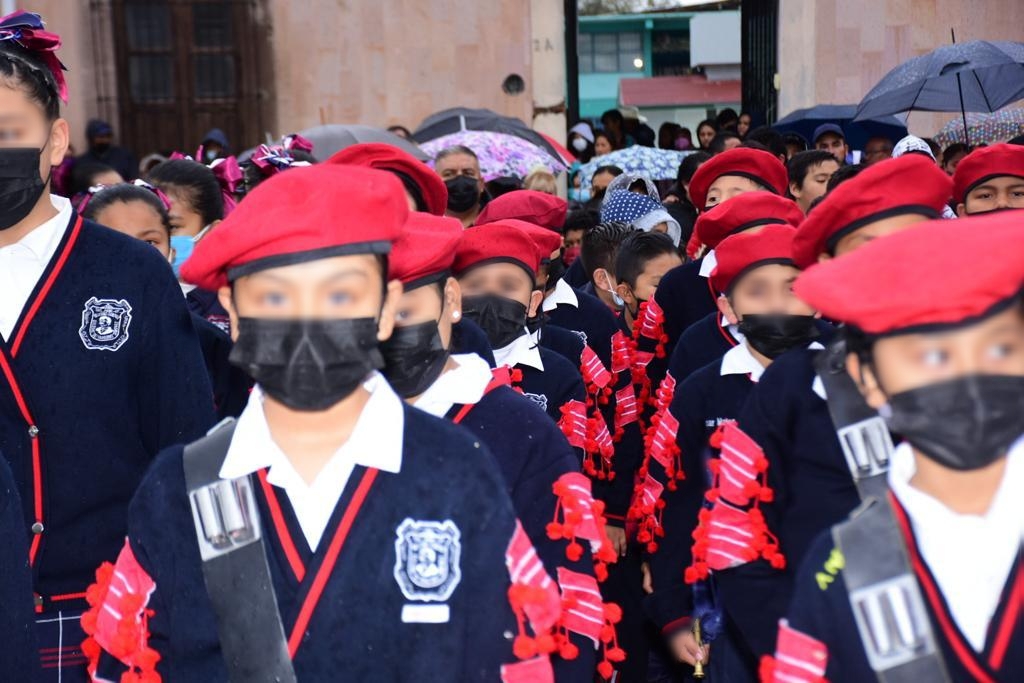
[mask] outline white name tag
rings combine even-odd
[[[448,604],[407,604],[402,607],[401,619],[403,623],[431,623],[435,624],[448,623],[450,616],[450,611]]]

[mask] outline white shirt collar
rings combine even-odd
[[[280,448],[274,441],[263,410],[263,395],[258,386],[254,388],[245,409],[239,418],[226,456],[219,473],[222,479],[231,479],[251,474],[264,467],[268,467],[267,480],[286,491],[310,548],[315,550],[355,466],[359,465],[395,473],[401,470],[404,435],[404,410],[402,402],[379,373],[373,372],[362,385],[371,394],[358,418],[349,439],[341,445],[310,485],[306,483]]]
[[[704,256],[702,260],[699,275],[705,278],[709,278],[711,274],[717,265],[717,258],[714,249],[710,249]]]
[[[741,345],[745,342],[745,336],[739,329],[739,324],[730,324],[723,314],[718,314],[718,320],[719,326],[727,330],[732,337]]]
[[[413,406],[437,417],[444,417],[455,404],[470,405],[479,402],[492,378],[491,370],[487,362],[476,354],[458,354],[450,357],[456,363],[456,367],[446,371],[414,402]]]
[[[539,347],[539,342],[535,333],[526,333],[508,345],[499,349],[494,350],[495,361],[497,366],[506,365],[512,368],[520,364],[527,365],[541,371],[544,370]]]
[[[720,376],[724,376],[734,374],[749,375],[752,382],[757,383],[765,369],[753,355],[745,343],[741,343],[727,351],[722,359],[720,372]]]
[[[57,214],[28,233],[16,244],[26,250],[45,267],[55,252],[70,221],[72,210],[71,203],[69,199],[56,195],[50,195],[51,204],[57,210]]]
[[[577,308],[579,307],[578,296],[571,286],[563,279],[559,279],[556,284],[554,289],[548,297],[543,300],[542,311],[549,312],[553,310],[560,304],[565,304]]]
[[[1004,475],[989,510],[982,515],[967,515],[954,512],[937,499],[910,484],[917,469],[910,443],[902,443],[895,449],[888,474],[889,486],[909,516],[919,549],[936,580],[958,626],[975,650],[980,652],[984,649],[986,634],[1010,571],[1019,551],[1024,529],[1024,442],[1023,436],[1010,448]]]

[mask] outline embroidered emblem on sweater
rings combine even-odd
[[[394,576],[403,594],[407,599],[436,602],[448,601],[461,579],[460,558],[460,531],[450,519],[442,522],[414,520],[406,518],[396,530],[396,560]]]
[[[548,399],[546,395],[542,394],[535,394],[524,391],[523,395],[532,401],[542,410],[546,412],[548,408]]]
[[[85,347],[91,350],[118,351],[129,338],[129,330],[132,308],[126,300],[100,299],[92,297],[86,302],[82,315],[82,323],[79,335]]]

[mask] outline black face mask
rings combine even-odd
[[[477,178],[461,175],[450,179],[445,182],[448,192],[447,208],[454,213],[463,213],[468,211],[478,204],[480,199],[480,192]]]
[[[559,256],[551,260],[547,267],[548,277],[545,287],[546,292],[554,289],[565,274],[566,268],[561,253]]]
[[[34,208],[43,192],[46,184],[40,176],[39,167],[42,149],[34,148],[0,149],[0,230],[6,230],[21,222]]]
[[[1005,454],[1014,441],[1024,433],[1024,377],[1001,375],[968,375],[958,378],[898,393],[889,397],[886,421],[890,430],[904,437],[923,454],[946,467],[963,471],[979,469],[990,464]]]
[[[770,359],[774,359],[791,349],[807,344],[819,337],[820,333],[816,325],[814,316],[779,314],[752,314],[743,316],[738,326],[739,330],[754,349]]]
[[[464,315],[483,329],[493,349],[499,349],[509,345],[516,339],[526,333],[527,307],[518,301],[495,295],[464,296],[462,302]]]
[[[107,142],[100,143],[96,143],[92,146],[92,150],[98,155],[102,155],[106,153],[111,147],[111,143]]]
[[[381,350],[385,364],[383,372],[396,392],[403,398],[408,398],[421,395],[440,377],[449,356],[449,352],[442,342],[436,321],[428,321],[423,323],[395,328],[391,338],[381,345]]]
[[[377,340],[378,324],[374,318],[314,320],[239,318],[238,337],[229,356],[229,361],[249,374],[268,395],[292,409],[302,411],[320,411],[332,406],[352,394],[372,370],[384,367]]]

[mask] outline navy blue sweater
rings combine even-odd
[[[206,367],[213,389],[218,421],[227,417],[238,417],[246,405],[252,385],[251,379],[239,368],[230,363],[229,358],[233,344],[228,334],[215,324],[192,312],[191,318],[197,334]]]
[[[214,421],[212,391],[193,326],[179,286],[159,254],[146,244],[73,215],[55,254],[33,292],[10,338],[0,348],[0,449],[8,459],[21,495],[25,529],[35,527],[31,542],[35,591],[43,596],[43,610],[51,609],[49,596],[81,593],[92,582],[97,565],[116,556],[124,538],[127,505],[153,458],[161,449],[202,436]]]
[[[738,340],[729,332],[728,328],[721,325],[721,315],[716,311],[705,316],[691,325],[683,332],[670,357],[668,371],[678,383],[682,382],[694,372],[719,359],[733,347],[738,344]]]
[[[541,408],[557,423],[562,419],[561,407],[572,401],[585,402],[585,392],[578,368],[560,354],[540,346],[539,351],[544,370],[542,371],[528,365],[520,364],[513,368],[522,372],[522,379],[515,385],[522,390],[523,394]]]
[[[11,471],[5,458],[0,455],[0,536],[3,540],[4,549],[0,556],[0,639],[3,645],[0,649],[0,675],[4,680],[17,675],[19,680],[34,681],[38,674],[39,660],[35,636],[32,596],[31,570],[28,563],[28,544],[19,494]]]
[[[611,367],[611,338],[617,330],[615,314],[597,298],[578,289],[574,289],[578,302],[578,308],[567,304],[561,304],[546,314],[552,324],[571,331],[580,336],[583,341],[591,347],[607,368]]]
[[[470,320],[463,318],[452,325],[451,354],[474,353],[486,360],[491,368],[496,367],[493,351],[485,333],[477,324]]]
[[[815,374],[813,360],[818,351],[802,348],[788,351],[773,362],[752,392],[739,417],[739,425],[763,450],[768,462],[768,484],[774,491],[774,501],[760,505],[769,530],[776,534],[787,563],[786,570],[775,570],[761,559],[717,574],[723,602],[755,654],[768,654],[773,650],[777,620],[784,614],[792,593],[794,575],[814,538],[821,532],[842,520],[859,504],[859,497],[842,453],[825,401],[812,390]]]
[[[916,577],[924,599],[932,629],[952,683],[973,683],[977,681],[1008,683],[1024,680],[1024,621],[1020,614],[1024,582],[1019,555],[1004,586],[998,606],[989,624],[984,650],[978,654],[960,632],[937,582],[918,551],[911,526],[907,524],[902,529]],[[869,665],[852,610],[842,568],[833,560],[834,545],[830,532],[825,532],[812,544],[796,577],[793,600],[787,614],[789,626],[821,642],[827,650],[826,678],[832,683],[858,683],[877,679]]]
[[[511,637],[518,631],[506,594],[511,584],[505,556],[517,524],[501,475],[489,451],[462,428],[406,406],[401,471],[395,474],[356,466],[316,552],[311,552],[284,491],[255,479],[268,562],[287,639],[347,510],[356,514],[292,661],[299,681],[336,680],[342,671],[347,681],[422,681],[427,680],[498,681],[500,665],[514,662]],[[206,591],[182,467],[182,448],[176,447],[161,454],[141,485],[129,511],[129,544],[137,563],[157,584],[148,602],[150,642],[162,657],[157,669],[167,682],[228,680],[219,648],[216,620]],[[404,596],[395,558],[403,521],[450,521],[458,530],[460,577],[442,602],[450,607],[447,623],[407,623],[402,620],[403,606],[416,601]],[[119,662],[105,656],[100,672],[118,670]],[[280,523],[274,521],[272,511],[278,510]]]
[[[746,375],[735,374],[721,375],[721,359],[707,365],[691,375],[677,387],[669,412],[678,423],[676,443],[680,449],[681,462],[686,478],[678,482],[676,491],[664,490],[662,497],[665,502],[662,519],[665,535],[659,542],[659,548],[649,558],[654,591],[645,602],[646,611],[654,623],[667,635],[688,624],[693,608],[692,588],[684,582],[684,571],[692,562],[692,536],[709,482],[707,459],[708,439],[721,423],[737,420],[742,407],[756,384]],[[652,475],[664,485],[667,479],[655,460],[651,462]]]
[[[670,355],[674,347],[686,329],[709,314],[717,311],[716,296],[710,285],[710,279],[699,276],[703,258],[677,267],[669,271],[660,282],[653,298],[661,307],[665,314],[664,331],[668,338],[665,351]]]
[[[566,541],[562,539],[552,540],[547,536],[546,525],[554,521],[557,497],[553,492],[553,485],[563,474],[580,471],[578,456],[563,434],[535,404],[508,387],[500,386],[488,392],[457,422],[474,434],[493,454],[501,471],[516,514],[549,573],[554,577],[559,566],[592,576],[595,572],[588,547],[580,559],[574,562],[566,557]],[[558,680],[590,681],[596,666],[596,655],[593,643],[574,634],[573,639],[579,649],[579,656],[570,662],[559,659],[553,661]],[[455,405],[447,414],[448,419],[455,419],[465,406]]]

